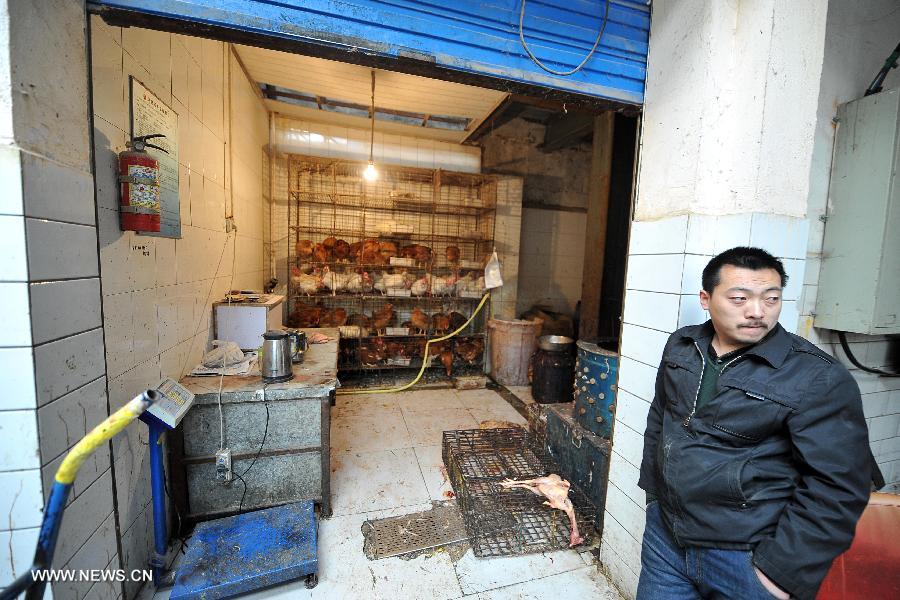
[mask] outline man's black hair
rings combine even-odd
[[[711,259],[702,272],[702,289],[711,294],[713,290],[720,282],[720,273],[723,266],[728,265],[757,271],[767,269],[773,269],[779,274],[782,288],[787,285],[788,277],[781,261],[762,249],[754,247],[736,247],[725,251]]]

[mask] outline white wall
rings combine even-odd
[[[818,217],[826,213],[827,196],[835,131],[832,120],[838,105],[863,96],[865,90],[897,43],[900,30],[900,13],[896,0],[868,0],[852,3],[833,1],[829,3],[822,75],[820,84],[815,143],[810,181],[809,219],[810,231],[806,264],[807,272],[802,292],[800,329],[798,333],[812,340],[829,353],[840,358],[851,371],[860,386],[873,452],[887,482],[900,487],[900,380],[880,377],[857,370],[844,355],[834,332],[813,327],[814,313],[825,225]],[[887,337],[848,334],[852,354],[865,365],[884,369],[897,368],[887,364],[891,343]],[[890,89],[900,86],[900,72],[895,68],[887,76],[884,87]]]
[[[111,410],[166,376],[177,379],[196,365],[211,338],[211,302],[221,299],[229,288],[261,289],[266,274],[263,255],[264,222],[263,157],[268,138],[268,114],[225,43],[137,28],[113,28],[92,16],[92,40],[96,171],[107,374]],[[124,150],[128,131],[128,74],[138,78],[178,114],[179,175],[182,228],[181,240],[146,236],[119,231],[115,177],[116,153]],[[124,569],[144,568],[153,546],[147,427],[136,423],[113,441],[114,470]],[[225,216],[233,216],[238,228],[236,235],[225,231]],[[132,596],[139,584],[128,583],[125,590]]]

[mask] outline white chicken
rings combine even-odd
[[[363,271],[362,273],[351,273],[346,282],[345,289],[351,293],[362,293],[371,292],[373,288],[373,281],[371,277],[367,272]]]
[[[426,275],[421,278],[413,282],[411,288],[411,294],[415,296],[421,296],[427,293],[431,283],[431,275]]]
[[[479,277],[476,280],[474,273],[470,273],[458,280],[456,286],[457,292],[461,294],[465,292],[474,292],[479,294],[483,294],[485,290],[485,282],[483,276]]]
[[[322,279],[324,287],[335,293],[345,290],[349,280],[354,274],[339,273],[332,271],[326,266],[322,272]]]
[[[457,277],[453,275],[449,275],[444,277],[434,277],[432,280],[432,294],[436,296],[447,296],[451,295],[456,291]]]
[[[323,286],[323,280],[319,270],[315,270],[310,274],[305,274],[295,266],[291,266],[291,283],[293,288],[300,291],[308,296],[317,293]]]
[[[384,294],[389,290],[409,289],[412,284],[411,276],[405,271],[394,274],[387,273],[383,274],[380,278],[375,281],[374,288]]]

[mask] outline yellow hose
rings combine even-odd
[[[154,390],[148,390],[130,401],[124,406],[111,415],[82,438],[65,457],[57,471],[55,477],[57,483],[71,485],[74,481],[80,468],[87,458],[100,446],[116,435],[139,416],[154,402],[160,397]]]
[[[337,395],[349,395],[372,394],[390,393],[399,392],[406,390],[418,383],[423,375],[428,364],[429,348],[431,344],[443,341],[451,338],[455,336],[468,326],[481,310],[491,295],[488,291],[482,298],[476,309],[468,320],[456,330],[442,337],[428,340],[426,342],[425,349],[422,361],[422,365],[415,379],[407,384],[400,387],[389,389],[380,389],[372,390],[368,389],[356,390],[337,390]]]

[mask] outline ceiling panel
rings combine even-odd
[[[433,128],[377,121],[376,129],[389,128],[392,133],[459,142],[508,95],[503,92],[388,71],[376,70],[375,105],[379,108],[426,114],[459,117],[471,119],[468,131],[450,131]],[[251,78],[258,83],[265,83],[327,98],[369,106],[371,99],[371,69],[346,63],[246,46],[235,47]],[[367,118],[305,108],[282,102],[267,101],[267,105],[279,107],[275,111],[323,122],[337,122],[350,127],[368,127]]]

